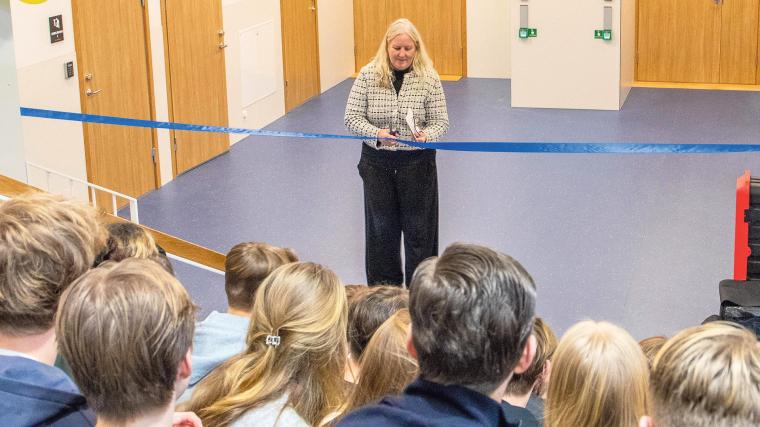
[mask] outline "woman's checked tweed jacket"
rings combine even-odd
[[[412,140],[411,131],[406,123],[407,109],[412,108],[418,128],[426,133],[428,142],[436,141],[447,132],[449,124],[445,98],[439,76],[434,73],[423,80],[412,70],[405,75],[403,84],[398,95],[393,87],[389,88],[381,87],[374,72],[375,66],[370,64],[362,68],[351,90],[346,107],[344,121],[349,130],[357,135],[371,137],[376,136],[379,129],[399,130],[399,139]],[[396,147],[378,146],[374,141],[365,141],[370,147],[386,150],[412,150],[417,149],[401,143]]]

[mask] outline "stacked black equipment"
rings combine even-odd
[[[745,171],[744,175],[738,178],[736,194],[736,216],[734,270],[734,280],[722,280],[719,287],[721,301],[720,318],[741,324],[752,330],[760,337],[760,179],[751,176],[749,171]]]

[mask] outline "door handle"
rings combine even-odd
[[[102,90],[103,89],[99,89],[95,91],[89,88],[85,91],[86,96],[91,97],[89,96],[93,96],[101,92]]]
[[[220,43],[219,45],[219,49],[224,49],[229,46],[227,45],[229,44],[224,43]]]

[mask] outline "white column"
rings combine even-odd
[[[11,27],[11,17],[9,0],[0,0],[0,129],[2,129],[2,138],[0,144],[0,174],[22,181],[27,182],[25,163],[25,154],[21,123],[19,97],[14,52],[13,34]]]
[[[511,0],[512,31],[510,35],[512,51],[512,107],[520,107],[618,110],[622,105],[628,93],[633,76],[635,0]],[[518,38],[518,29],[521,25],[520,7],[528,7],[527,28],[537,28],[537,37],[522,39]],[[594,30],[612,29],[611,40],[595,39]],[[605,28],[605,7],[610,9],[610,17]]]

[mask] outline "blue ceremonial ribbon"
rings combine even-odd
[[[647,143],[575,143],[553,142],[501,142],[479,141],[429,142],[422,143],[408,140],[397,140],[397,142],[418,148],[454,151],[477,152],[530,153],[581,154],[705,154],[756,152],[760,151],[760,144],[669,144]],[[273,137],[317,139],[374,140],[378,138],[349,135],[280,131],[176,123],[67,112],[20,107],[21,116],[102,124],[148,128],[203,132],[244,134]]]

